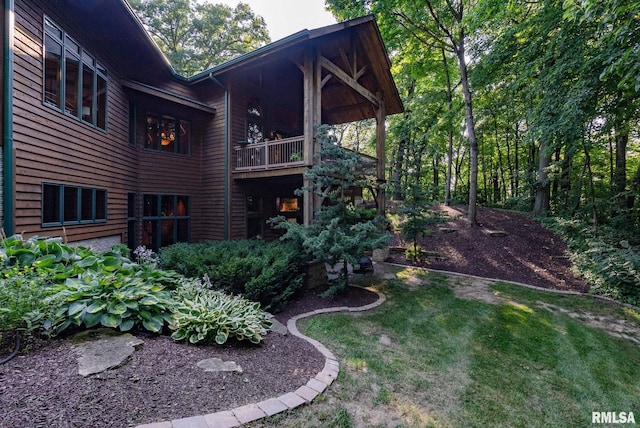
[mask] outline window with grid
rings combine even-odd
[[[43,100],[44,104],[103,130],[107,129],[107,71],[94,57],[49,18],[44,17],[44,70],[43,85],[44,89]]]
[[[43,183],[42,188],[42,226],[51,226],[105,222],[107,219],[107,191],[103,189],[90,188],[70,185],[66,185],[50,183]]]

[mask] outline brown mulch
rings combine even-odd
[[[222,411],[294,391],[324,368],[324,357],[306,342],[294,336],[269,333],[261,345],[195,346],[179,344],[164,336],[141,335],[144,344],[123,367],[85,378],[78,374],[77,354],[68,338],[49,341],[32,339],[18,357],[0,366],[0,427],[123,427]],[[571,274],[563,241],[525,215],[519,213],[478,208],[478,227],[467,228],[464,207],[437,207],[448,212],[451,220],[435,226],[432,236],[420,240],[421,248],[440,254],[438,259],[430,258],[415,264],[424,267],[525,283],[542,287],[585,292],[588,288]],[[361,306],[375,301],[376,294],[351,287],[348,293],[329,300],[320,297],[312,289],[275,317],[285,324],[290,317],[324,307],[337,306]],[[199,360],[214,357],[234,361],[242,367],[243,373],[208,373],[200,371],[196,364]],[[408,264],[402,254],[391,254],[388,262]],[[488,236],[486,230],[503,231],[505,236]],[[400,238],[395,237],[392,245],[402,245]]]
[[[588,286],[581,280],[575,277],[570,270],[571,264],[566,254],[567,248],[561,238],[524,213],[477,207],[476,226],[468,227],[466,206],[448,206],[440,205],[431,208],[446,214],[446,221],[429,227],[432,235],[418,238],[418,244],[429,255],[418,262],[405,260],[404,254],[392,253],[386,261],[489,278],[517,282],[544,288],[584,292],[588,292]],[[398,236],[394,236],[391,245],[397,247],[410,245]]]

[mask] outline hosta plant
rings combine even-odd
[[[268,331],[271,324],[266,315],[260,308],[259,303],[252,302],[240,297],[230,295],[209,288],[206,276],[203,284],[197,280],[186,280],[183,286],[176,293],[176,304],[170,325],[173,331],[172,338],[176,340],[187,340],[191,343],[218,344],[224,344],[231,338],[240,341],[247,340],[255,344],[260,343]]]
[[[73,325],[89,328],[99,325],[126,331],[140,325],[151,332],[161,332],[165,324],[171,320],[170,311],[174,304],[171,292],[163,287],[141,276],[130,276],[115,272],[109,274],[86,271],[77,278],[68,278],[64,284],[55,285],[52,290],[56,293],[51,297],[60,305],[52,318],[44,326],[54,335]]]

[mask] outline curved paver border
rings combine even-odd
[[[324,368],[313,378],[293,392],[286,393],[276,398],[270,398],[257,403],[248,404],[231,410],[172,420],[139,425],[135,428],[230,428],[235,427],[289,410],[309,403],[326,390],[337,377],[339,373],[339,363],[334,354],[318,341],[302,334],[298,329],[296,324],[298,320],[321,314],[337,312],[360,312],[372,309],[383,304],[387,297],[380,292],[371,288],[361,287],[377,294],[378,298],[375,302],[361,307],[350,307],[344,306],[319,309],[292,317],[287,322],[288,332],[312,344],[325,358]]]

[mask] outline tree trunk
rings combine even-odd
[[[550,187],[548,177],[548,168],[550,164],[550,157],[547,153],[547,146],[545,141],[543,141],[540,146],[538,172],[538,179],[535,184],[535,199],[533,213],[535,216],[547,214],[550,204]]]
[[[453,153],[453,129],[450,128],[448,132],[447,168],[445,191],[445,205],[449,207],[451,194]],[[448,65],[446,54],[444,49],[441,49],[447,87],[447,91],[446,95],[447,99],[447,108],[450,116],[453,108],[453,100],[451,80]]]
[[[614,214],[621,211],[625,210],[627,206],[624,193],[626,189],[626,151],[629,138],[628,132],[616,129],[615,142],[615,167],[612,184],[612,193],[616,202],[616,206],[614,210]]]
[[[469,82],[465,57],[464,36],[464,31],[460,31],[456,52],[457,55],[464,97],[466,118],[466,129],[470,147],[470,167],[469,188],[468,211],[467,223],[470,228],[477,224],[477,206],[478,168],[478,144],[475,133],[475,126],[472,105],[472,96]]]
[[[403,174],[404,156],[406,148],[406,143],[404,139],[403,139],[398,143],[398,147],[396,155],[393,178],[393,194],[392,199],[398,201],[404,199],[402,189],[401,182],[401,178]]]

